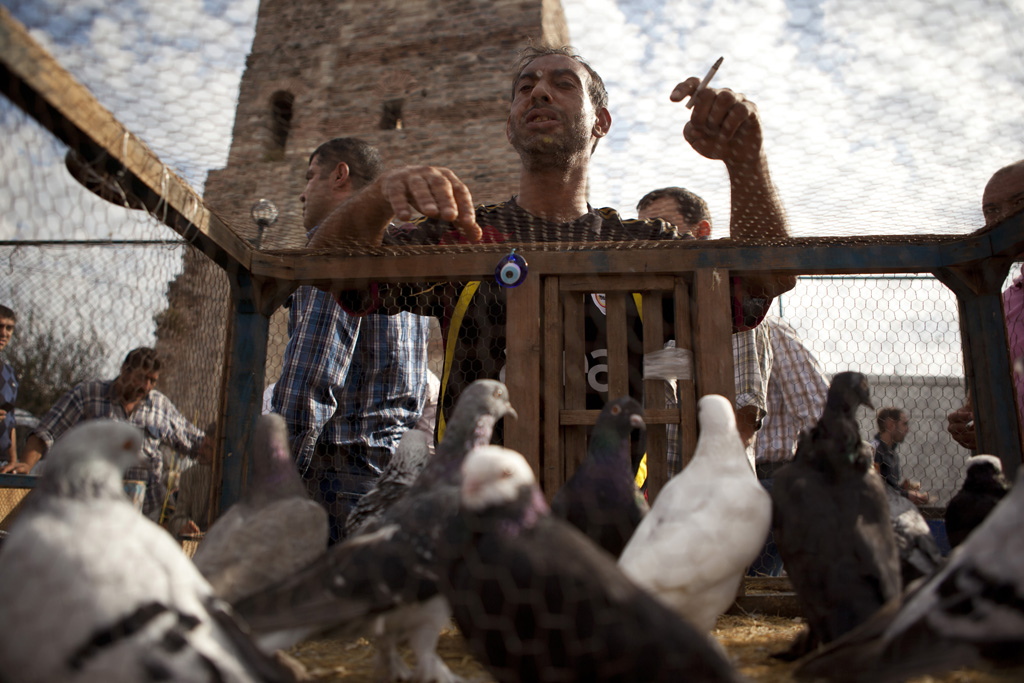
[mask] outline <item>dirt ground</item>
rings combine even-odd
[[[771,654],[784,650],[803,625],[799,619],[751,614],[741,616],[723,615],[712,634],[725,648],[742,674],[755,683],[782,683],[792,681],[791,671],[794,665],[773,658]],[[361,683],[374,681],[374,648],[367,640],[348,641],[310,640],[295,647],[289,653],[306,668],[311,680],[329,682]],[[438,650],[453,672],[471,680],[493,681],[482,666],[470,655],[460,634],[454,627],[443,632]],[[996,675],[976,671],[958,670],[940,677],[920,677],[912,679],[912,683],[1007,683],[1024,680],[1024,672]],[[411,655],[406,652],[406,661],[411,663]]]

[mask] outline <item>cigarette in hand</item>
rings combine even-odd
[[[724,56],[718,59],[712,66],[689,99],[686,105],[685,105],[688,109],[693,107],[697,95],[705,89],[718,70],[724,60]]]

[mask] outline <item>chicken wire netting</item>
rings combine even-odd
[[[572,43],[603,77],[609,92],[612,129],[596,148],[587,188],[590,205],[616,207],[624,218],[635,217],[637,201],[652,189],[681,184],[705,197],[711,210],[711,240],[730,237],[730,181],[722,164],[694,153],[681,134],[690,112],[667,98],[674,84],[726,57],[712,84],[744,92],[759,108],[768,163],[788,219],[788,235],[831,243],[890,241],[896,245],[965,236],[983,227],[981,193],[993,171],[1024,156],[1019,120],[1022,67],[1019,3],[743,2],[562,2],[563,18],[517,2],[477,3],[386,2],[373,10],[351,1],[324,6],[244,0],[204,3],[80,3],[4,0],[8,12],[174,174],[189,184],[248,250],[301,268],[306,238],[301,200],[310,155],[326,138],[357,135],[379,149],[386,164],[443,163],[464,179],[479,203],[501,203],[517,192],[518,159],[503,139],[515,52],[530,39]],[[123,354],[137,346],[155,346],[166,360],[159,387],[201,429],[218,420],[230,291],[223,270],[164,224],[160,214],[119,207],[90,193],[70,176],[68,147],[8,100],[0,98],[0,122],[7,140],[0,150],[0,252],[5,270],[0,299],[19,314],[19,327],[4,359],[16,365],[37,339],[89,354],[63,381],[115,376]],[[899,450],[906,478],[919,482],[936,517],[962,481],[967,454],[945,431],[945,416],[966,400],[956,298],[930,275],[803,276],[769,311],[795,329],[827,377],[851,368],[868,374],[876,407],[897,406],[908,412],[912,429]],[[502,377],[504,348],[485,344],[506,321],[500,304],[465,323],[478,346],[454,352],[446,367],[441,327],[449,325],[464,290],[441,288],[430,306],[428,365],[436,376]],[[265,365],[267,401],[281,372],[294,296],[271,316]],[[575,234],[572,245],[546,228],[529,236],[557,251],[587,251],[586,238]],[[588,358],[585,373],[595,387],[606,387],[599,354]],[[859,413],[864,439],[876,433],[873,414]],[[273,218],[260,223],[259,200],[274,203]],[[385,256],[379,275],[401,278]],[[43,413],[48,395],[28,412]],[[401,293],[383,305],[402,306]]]

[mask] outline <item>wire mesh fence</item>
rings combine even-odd
[[[745,333],[764,314],[789,326],[826,379],[848,369],[867,374],[875,409],[895,406],[908,414],[911,429],[897,449],[904,477],[929,495],[924,509],[935,518],[960,486],[968,454],[946,433],[946,415],[967,401],[958,298],[930,272],[927,256],[982,229],[981,192],[995,169],[1024,156],[1012,100],[1021,79],[1017,3],[980,1],[971,11],[957,6],[793,3],[778,8],[719,2],[699,12],[676,2],[563,3],[564,11],[500,1],[483,11],[464,3],[399,3],[372,13],[343,2],[311,13],[269,2],[81,8],[39,1],[4,3],[68,72],[53,79],[78,99],[31,91],[13,63],[36,54],[4,55],[0,200],[0,299],[20,315],[16,333],[3,358],[21,371],[20,407],[40,418],[61,394],[85,379],[114,379],[128,350],[152,345],[165,359],[158,387],[207,436],[223,436],[228,406],[239,408],[239,388],[224,384],[226,369],[261,376],[265,411],[289,407],[295,458],[321,464],[306,471],[310,493],[332,506],[338,494],[371,484],[405,431],[416,423],[441,438],[463,387],[481,376],[532,389],[519,406],[527,429],[506,420],[497,437],[536,446],[529,458],[549,497],[583,459],[596,413],[612,395],[645,397],[649,415],[646,441],[634,444],[632,466],[638,471],[697,438],[691,404],[644,375],[644,358],[672,341],[693,356],[723,361],[709,371],[739,409],[752,404],[761,425],[772,416],[770,361],[761,359],[760,398],[729,378],[725,338]],[[520,205],[519,160],[501,134],[523,149],[530,125],[544,125],[558,113],[516,121],[511,64],[526,40],[576,44],[606,80],[614,126],[599,141],[581,190],[584,218],[533,214]],[[382,245],[308,248],[311,231],[330,222],[315,215],[319,144],[338,135],[360,137],[380,152],[384,169],[404,164],[446,164],[472,189],[484,244],[475,248],[443,221],[390,225]],[[683,77],[702,74],[721,51],[727,59],[712,85],[746,91],[757,104],[772,181],[753,180],[698,152],[681,132],[691,114],[667,95]],[[634,207],[649,190],[682,183],[707,198],[709,241],[664,222],[633,221]],[[808,251],[867,246],[886,263],[827,259],[800,272],[794,288],[778,296],[751,273],[771,269],[790,238]],[[238,318],[267,314],[267,355],[239,355]],[[193,514],[198,532],[214,521],[223,471],[218,463],[194,484],[207,504]],[[770,255],[737,255],[745,278],[717,289],[719,272],[707,263],[738,244]],[[376,394],[368,371],[384,357],[410,371]],[[719,349],[700,349],[701,309],[720,312]],[[171,493],[198,452],[169,454],[165,485]],[[958,83],[974,108],[949,106],[948,83]],[[878,430],[873,412],[860,411],[861,436],[869,441]],[[374,337],[377,348],[346,346],[346,337]],[[758,202],[777,188],[784,212]],[[252,277],[254,295],[239,298],[241,274]],[[323,369],[319,379],[294,375],[295,366]],[[518,261],[507,245],[525,245],[531,259]],[[396,322],[369,311],[422,315]],[[347,348],[329,367],[318,353]],[[978,149],[998,149],[1001,157],[978,161]],[[694,374],[671,371],[694,392]],[[169,517],[179,501],[170,495],[160,509]],[[104,106],[126,127],[107,125]],[[907,45],[889,33],[919,37]],[[733,358],[736,373],[752,367]]]

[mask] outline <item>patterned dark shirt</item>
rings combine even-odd
[[[899,457],[896,451],[898,444],[889,447],[881,438],[881,434],[876,434],[871,443],[874,449],[874,461],[885,483],[904,497],[908,497],[908,492],[903,489],[901,485],[902,481]]]
[[[343,292],[339,298],[346,309],[357,313],[411,311],[440,319],[445,351],[437,435],[464,387],[479,378],[503,379],[505,363],[505,311],[507,290],[491,278],[477,282],[401,283],[377,283],[368,291]],[[693,239],[691,235],[678,233],[673,225],[661,220],[622,219],[614,209],[592,209],[575,221],[555,223],[530,215],[513,199],[499,204],[476,207],[476,218],[483,231],[482,244],[516,243],[624,241]],[[585,296],[585,329],[587,361],[587,408],[600,409],[606,401],[606,378],[601,370],[606,344],[605,314],[598,296]],[[389,228],[383,242],[388,245],[437,245],[466,243],[456,228],[446,222],[425,218],[417,222]],[[643,342],[641,313],[634,304],[627,305],[627,316],[630,395],[642,397]],[[756,309],[748,327],[758,324],[771,300],[759,300],[752,306],[750,300],[734,305],[734,319]],[[675,312],[670,297],[665,298],[662,314],[670,331]]]

